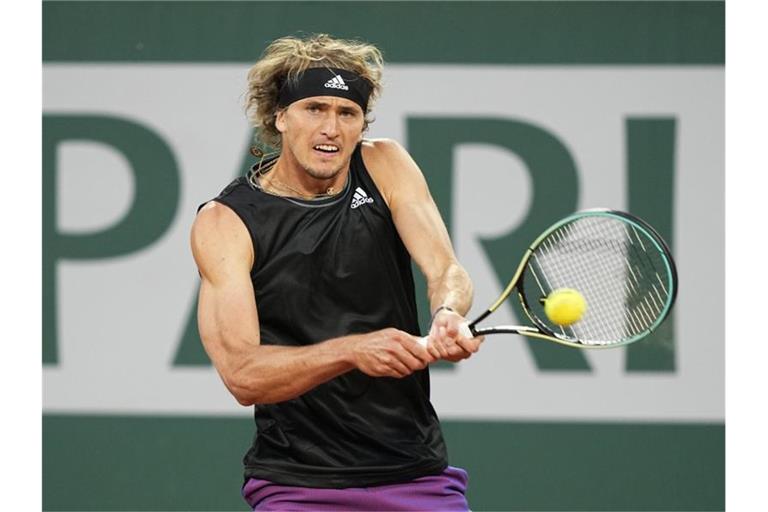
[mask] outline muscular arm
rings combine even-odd
[[[366,164],[389,207],[399,234],[410,254],[426,278],[431,312],[442,305],[450,307],[463,318],[471,307],[473,288],[471,280],[465,270],[457,260],[447,231],[420,169],[407,152],[396,142],[389,140],[366,141],[363,151]],[[450,321],[451,337],[459,336],[455,329],[459,320]],[[477,350],[476,344],[461,344],[469,353]],[[454,351],[452,356],[462,355]],[[446,357],[446,353],[441,351],[441,356]]]
[[[198,315],[199,330],[205,349],[226,386],[239,403],[246,405],[257,403],[274,403],[294,398],[336,376],[356,368],[370,375],[402,377],[430,362],[428,354],[407,334],[391,329],[364,335],[346,336],[303,347],[291,347],[260,345],[258,313],[250,273],[255,257],[249,233],[235,213],[224,205],[213,202],[203,208],[194,223],[191,238],[192,251],[201,276]]]

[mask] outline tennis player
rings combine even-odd
[[[201,207],[192,229],[191,246],[201,277],[198,319],[203,344],[227,388],[242,405],[253,406],[257,433],[245,459],[244,497],[253,510],[467,510],[465,470],[448,466],[446,448],[437,416],[431,404],[428,365],[438,360],[461,361],[477,351],[482,339],[462,337],[458,328],[471,304],[472,282],[456,259],[446,230],[419,167],[394,140],[364,140],[372,106],[381,91],[382,55],[370,44],[318,35],[304,39],[282,38],[271,43],[249,73],[248,111],[262,143],[278,150],[261,158],[249,175],[235,180],[214,199]],[[426,277],[433,318],[427,349],[420,346],[411,258]]]

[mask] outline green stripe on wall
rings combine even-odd
[[[468,495],[472,510],[724,510],[724,424],[655,424],[447,422],[443,424],[453,464],[467,469],[470,475]],[[54,510],[247,510],[238,494],[241,481],[240,461],[252,437],[252,422],[248,419],[193,417],[135,417],[43,415],[43,509]]]
[[[43,61],[118,61],[253,62],[269,41],[286,34],[325,32],[341,37],[358,37],[379,44],[389,62],[413,63],[544,64],[723,64],[725,59],[725,2],[629,2],[579,2],[557,1],[535,2],[290,2],[47,2],[43,4]]]

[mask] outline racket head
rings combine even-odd
[[[655,330],[668,315],[675,301],[678,287],[677,272],[673,257],[663,238],[647,223],[629,213],[608,209],[595,209],[581,211],[563,219],[549,228],[530,246],[525,263],[515,285],[518,296],[524,311],[534,325],[546,336],[562,344],[580,347],[616,347],[640,340]],[[545,313],[543,300],[553,291],[560,288],[571,288],[580,292],[586,300],[587,308],[580,320],[569,326],[561,326],[551,321]]]

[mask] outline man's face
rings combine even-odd
[[[335,176],[348,165],[357,143],[361,140],[364,123],[364,114],[360,106],[348,99],[331,96],[318,96],[296,101],[277,114],[276,125],[282,136],[283,155],[291,164],[297,164],[313,177],[319,179],[328,179]]]

